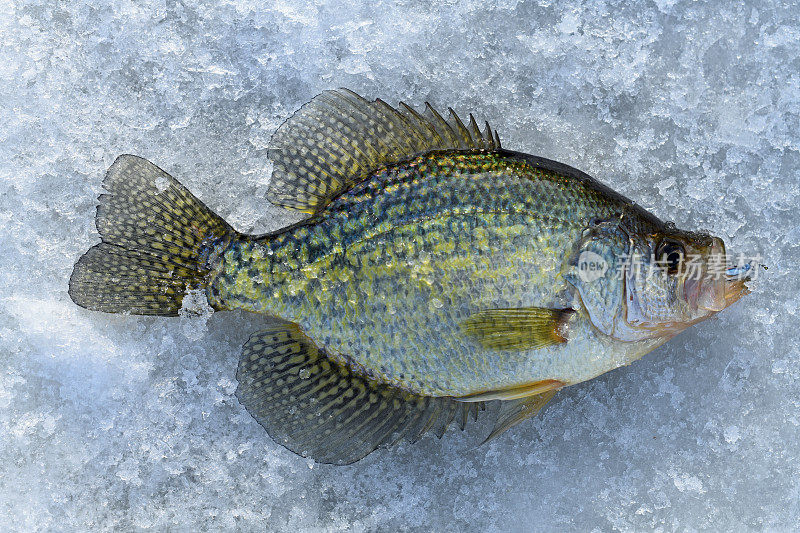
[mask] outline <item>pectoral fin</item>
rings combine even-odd
[[[491,309],[481,311],[470,316],[462,325],[463,331],[485,348],[501,350],[516,350],[535,349],[566,342],[566,327],[570,316],[575,312],[571,309],[552,309],[536,307],[527,308]]]

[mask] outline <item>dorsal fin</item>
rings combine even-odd
[[[450,118],[446,120],[427,103],[424,115],[401,102],[395,109],[380,99],[370,102],[350,90],[342,89],[324,91],[302,107],[280,126],[270,141],[269,156],[274,165],[268,198],[273,204],[310,213],[318,212],[333,198],[364,179],[369,173],[383,166],[433,150],[495,150],[500,148],[499,136],[487,123],[482,133],[470,113],[469,126],[465,126],[453,110],[449,108]]]

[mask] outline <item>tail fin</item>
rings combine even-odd
[[[90,249],[75,263],[69,284],[69,295],[75,303],[88,309],[114,313],[128,312],[133,314],[176,316],[188,291],[205,287],[208,272],[207,259],[209,251],[222,244],[235,233],[233,229],[167,173],[145,159],[130,155],[123,155],[118,157],[109,169],[103,183],[108,193],[100,196],[95,223],[103,241]]]

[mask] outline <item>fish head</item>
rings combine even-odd
[[[636,240],[632,245],[633,251],[625,268],[624,285],[624,319],[632,338],[653,337],[671,337],[688,327],[713,315],[731,305],[749,292],[746,284],[755,270],[755,264],[730,267],[723,240],[706,234],[677,230],[666,224],[664,230]]]
[[[678,230],[671,224],[661,224],[644,231],[618,224],[595,228],[586,234],[572,258],[566,278],[576,289],[593,325],[603,333],[616,340],[625,342],[654,341],[663,342],[692,325],[710,317],[734,303],[749,292],[746,284],[757,270],[754,262],[730,267],[722,239],[701,233]],[[587,275],[586,260],[603,265],[606,269],[602,275]]]

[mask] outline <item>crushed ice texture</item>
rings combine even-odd
[[[800,276],[800,8],[793,3],[667,0],[618,2],[479,0],[440,3],[415,0],[370,3],[231,0],[200,3],[169,0],[14,0],[0,3],[0,432],[0,530],[104,530],[513,530],[521,531],[794,529],[800,521]],[[736,251],[761,254],[768,268],[751,296],[631,365],[561,392],[545,412],[483,447],[475,447],[475,434],[455,432],[377,453],[350,467],[318,466],[275,445],[237,402],[235,372],[240,347],[262,319],[236,312],[185,320],[109,315],[79,309],[67,298],[67,281],[74,261],[98,238],[92,221],[104,171],[120,152],[141,155],[164,167],[239,230],[262,232],[297,220],[264,200],[271,169],[265,150],[271,134],[290,113],[323,89],[343,86],[389,102],[432,103],[490,119],[506,147],[552,158],[580,168],[680,227],[711,230]]]

